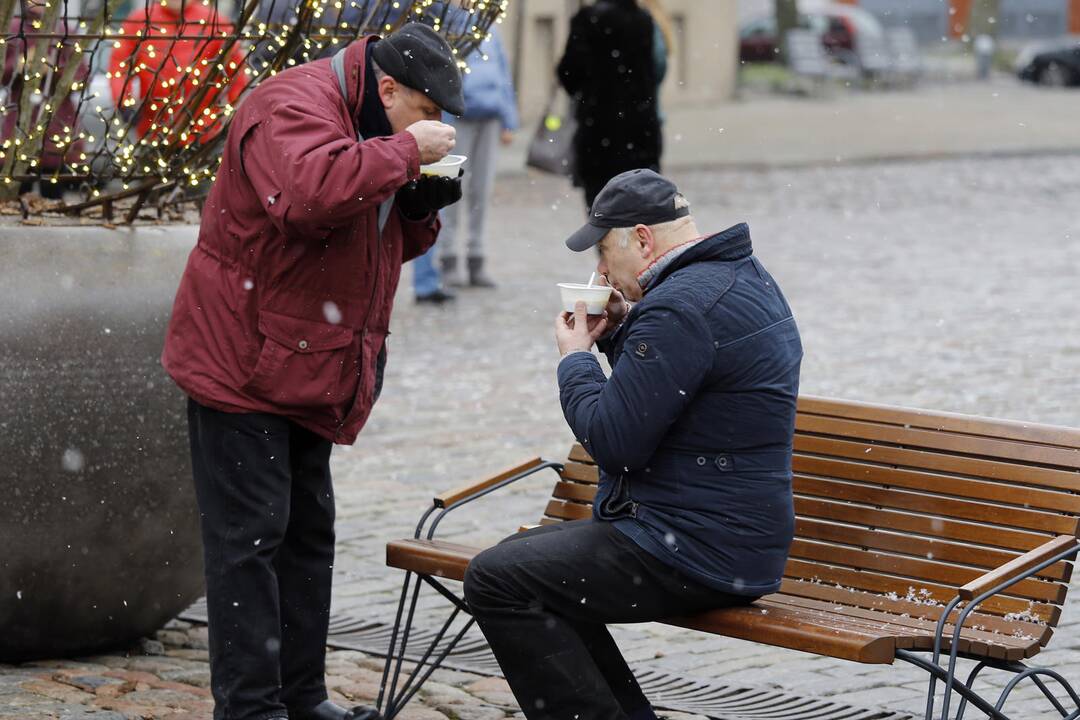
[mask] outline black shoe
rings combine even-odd
[[[289,720],[382,720],[381,714],[373,708],[362,706],[358,706],[348,709],[342,707],[329,700],[325,700],[311,709],[299,711],[290,709]]]
[[[306,710],[298,710],[290,709],[289,714],[289,720],[345,720],[349,711],[328,699],[315,706]]]
[[[416,295],[415,299],[417,303],[430,303],[440,305],[446,302],[454,300],[457,297],[450,291],[440,288],[431,293],[423,295]]]
[[[345,720],[383,720],[382,714],[373,708],[362,706],[355,706],[346,715]]]

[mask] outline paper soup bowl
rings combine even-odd
[[[558,283],[564,310],[568,312],[574,312],[576,302],[581,301],[586,302],[587,314],[592,315],[598,315],[602,314],[607,304],[612,288],[608,286],[578,284],[574,283]]]
[[[462,165],[466,162],[468,156],[458,155],[448,155],[436,163],[420,165],[421,174],[450,177],[457,177]]]

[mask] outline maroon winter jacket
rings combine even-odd
[[[402,263],[422,254],[435,242],[439,221],[411,222],[392,207],[380,235],[379,207],[407,182],[419,176],[419,148],[408,132],[358,142],[357,135],[363,91],[365,46],[375,38],[363,38],[347,47],[344,64],[348,97],[344,98],[329,59],[294,67],[262,82],[240,105],[230,125],[220,167],[204,208],[198,242],[191,254],[176,296],[162,359],[164,369],[197,402],[226,412],[265,412],[284,416],[334,442],[352,444],[373,407],[378,356],[383,349]]]

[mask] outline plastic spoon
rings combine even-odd
[[[587,285],[588,288],[591,288],[595,279],[596,274],[595,271],[591,274],[589,281]]]

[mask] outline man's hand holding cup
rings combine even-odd
[[[588,315],[586,309],[586,303],[582,301],[577,301],[574,313],[564,312],[559,314],[556,319],[555,326],[556,341],[561,355],[579,351],[589,352],[596,340],[605,334],[608,323],[607,311],[600,315]]]
[[[435,163],[443,159],[454,148],[456,140],[456,131],[453,126],[436,120],[420,120],[407,127],[406,131],[414,136],[420,153],[420,165]]]

